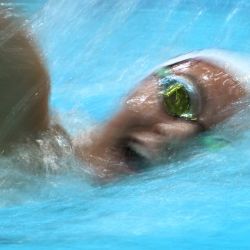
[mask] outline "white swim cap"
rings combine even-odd
[[[232,52],[224,50],[214,49],[208,49],[204,50],[193,52],[176,57],[165,62],[162,66],[165,66],[177,63],[185,60],[192,59],[201,59],[212,64],[217,66],[223,69],[234,77],[235,80],[239,82],[246,87],[247,90],[250,94],[250,58],[243,54],[243,55],[236,52]]]

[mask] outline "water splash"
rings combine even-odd
[[[248,130],[249,119],[248,110],[245,111],[204,137],[215,136],[226,140],[230,143],[217,150],[209,150],[194,141],[187,149],[189,156],[183,160],[173,161],[168,164],[102,187],[89,185],[87,181],[70,174],[76,163],[72,164],[69,171],[57,175],[53,173],[40,177],[14,166],[10,159],[2,159],[0,166],[1,206],[8,206],[0,211],[1,221],[0,225],[1,231],[0,244],[6,249],[13,247],[27,249],[44,248],[63,249],[75,249],[84,247],[90,249],[160,249],[167,248],[182,249],[186,248],[199,249],[226,249],[249,248],[249,169],[249,132],[242,133]],[[77,126],[79,130],[91,124],[105,120],[119,107],[121,98],[142,78],[156,66],[172,56],[198,49],[212,47],[236,50],[246,53],[250,52],[248,41],[250,36],[248,10],[250,6],[247,1],[206,1],[111,1],[49,0],[44,7],[31,16],[30,24],[43,50],[51,72],[53,85],[51,101],[53,108],[59,111],[63,121],[72,133],[77,133],[70,128]],[[20,150],[20,157],[25,157],[25,151]],[[53,158],[45,158],[50,165]]]

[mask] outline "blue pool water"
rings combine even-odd
[[[38,174],[36,168],[32,171],[16,163],[16,156],[25,162],[26,150],[21,150],[14,158],[0,159],[0,249],[159,249],[250,249],[250,164],[249,131],[239,133],[237,129],[224,126],[211,133],[215,137],[222,137],[230,142],[226,147],[214,150],[191,145],[187,152],[190,157],[167,164],[104,186],[93,185],[74,159],[65,158],[59,163],[54,161],[53,154],[44,152],[46,160],[42,174]],[[125,1],[109,0],[43,0],[23,1],[12,1],[25,10],[32,32],[36,35],[44,54],[52,79],[51,105],[64,124],[72,134],[93,124],[105,121],[118,109],[122,99],[130,89],[154,67],[172,56],[203,48],[222,48],[237,51],[246,54],[250,53],[250,21],[249,17],[250,3],[246,0],[242,1],[226,0],[222,1],[196,0],[129,0]],[[246,124],[248,120],[244,112],[238,116],[239,124]]]

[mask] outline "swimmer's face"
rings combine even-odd
[[[220,68],[202,60],[188,60],[167,67],[163,67],[146,78],[140,84],[126,100],[121,110],[105,127],[101,134],[97,136],[87,152],[91,155],[90,164],[96,165],[98,170],[103,170],[113,172],[135,171],[143,167],[143,164],[148,163],[152,164],[163,161],[171,152],[171,148],[175,147],[192,136],[221,122],[234,113],[237,102],[246,95],[245,89],[229,74]]]

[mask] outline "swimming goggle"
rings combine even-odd
[[[154,74],[159,80],[161,90],[160,92],[165,107],[168,114],[172,116],[181,118],[186,120],[195,121],[197,120],[201,110],[201,98],[198,90],[195,84],[190,80],[182,76],[178,76],[173,73],[170,68],[165,66],[158,70]],[[211,151],[216,151],[230,144],[230,142],[223,138],[211,135],[206,135],[199,138],[199,141],[203,146]]]
[[[168,67],[164,67],[154,73],[154,74],[159,80],[161,90],[160,94],[161,94],[166,111],[172,116],[194,121],[198,119],[198,116],[200,112],[201,103],[200,100],[200,96],[196,86],[188,79],[182,76],[178,76],[172,73]]]

